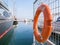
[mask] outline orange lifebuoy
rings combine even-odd
[[[51,11],[49,6],[45,4],[41,4],[43,5],[40,5],[37,9],[34,19],[33,27],[34,31],[34,33],[35,37],[38,42],[42,42],[42,43],[46,41],[48,41],[46,40],[50,37],[52,30],[52,16]],[[44,15],[44,24],[41,34],[38,30],[38,21],[39,15],[42,11]]]

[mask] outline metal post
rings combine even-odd
[[[31,45],[35,45],[35,37],[33,33],[33,44]]]

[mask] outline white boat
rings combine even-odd
[[[4,0],[0,0],[0,39],[1,39],[11,31],[13,25],[12,16],[11,12],[9,10],[8,6],[5,2],[5,0],[3,1]]]

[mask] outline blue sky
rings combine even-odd
[[[16,17],[21,18],[19,19],[24,18],[29,18],[29,19],[33,18],[33,2],[36,0],[15,0],[16,3],[15,4],[16,8],[15,6],[16,10]],[[8,0],[8,2],[7,0],[9,8],[12,12],[13,7],[13,3],[12,0]]]

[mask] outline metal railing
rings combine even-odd
[[[40,4],[41,5],[43,3],[44,3],[48,4],[51,8],[53,19],[53,24],[52,22],[53,26],[53,31],[50,37],[47,41],[48,42],[46,42],[43,44],[42,45],[59,45],[60,43],[60,33],[59,29],[60,25],[60,24],[57,24],[55,26],[55,22],[56,22],[58,17],[60,17],[60,0],[35,0],[35,2],[33,4],[33,16],[34,16],[36,11]],[[37,41],[35,41],[35,45],[40,45]],[[41,16],[39,17],[44,17],[42,16]],[[59,25],[59,27],[57,27],[58,25]],[[39,22],[40,24],[40,19]],[[33,35],[33,37],[34,37],[34,36]],[[37,44],[37,43],[38,43],[39,44]]]
[[[8,6],[4,1],[6,0],[2,1],[4,0],[0,0],[0,5],[3,9],[4,6],[4,9],[8,10]]]

